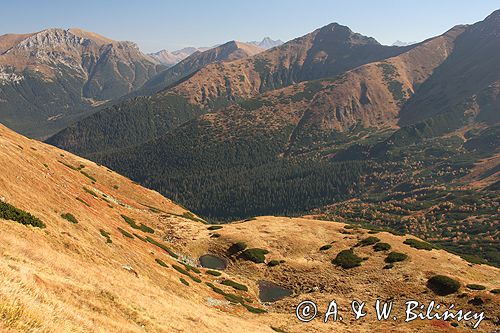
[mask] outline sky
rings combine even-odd
[[[500,9],[500,0],[424,0],[412,1],[390,0],[280,0],[254,0],[250,1],[208,0],[177,1],[169,0],[78,0],[0,0],[2,11],[0,22],[0,34],[35,32],[49,27],[66,28],[76,27],[95,32],[115,40],[129,40],[137,43],[143,52],[153,52],[163,49],[174,50],[189,46],[210,46],[232,40],[247,41],[260,40],[265,36],[286,41],[303,35],[329,23],[335,22],[349,26],[352,30],[375,38],[382,44],[391,44],[397,40],[408,42],[420,41],[443,33],[454,25],[474,23],[483,19],[496,9]]]

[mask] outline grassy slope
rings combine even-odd
[[[233,332],[236,328],[248,332],[272,332],[271,326],[293,333],[304,332],[304,325],[297,322],[293,314],[293,306],[306,297],[316,299],[322,305],[335,298],[344,304],[352,298],[359,298],[371,303],[377,296],[384,299],[394,295],[397,302],[417,294],[422,301],[436,298],[425,287],[426,278],[434,274],[446,274],[457,278],[464,284],[482,284],[489,290],[498,287],[498,269],[481,265],[471,267],[462,259],[442,251],[420,251],[403,244],[405,238],[383,233],[376,234],[383,242],[391,243],[393,250],[408,254],[410,259],[396,265],[389,273],[382,269],[386,253],[374,252],[371,247],[355,248],[357,254],[368,259],[361,266],[349,271],[332,266],[331,261],[338,252],[355,245],[368,234],[363,230],[348,230],[340,223],[271,217],[261,217],[248,222],[226,225],[216,231],[221,236],[212,239],[206,225],[192,220],[185,210],[155,192],[143,188],[101,166],[49,146],[22,137],[0,126],[0,166],[3,171],[0,186],[2,199],[37,216],[47,224],[45,229],[26,227],[11,221],[0,220],[0,330],[16,332],[90,331],[153,332],[192,331],[194,325],[199,332]],[[220,278],[204,273],[192,275],[223,289],[227,293],[236,291],[219,283],[227,279],[249,286],[249,292],[235,292],[252,300],[251,306],[269,310],[268,314],[257,315],[247,312],[242,306],[225,304],[223,298],[203,283],[199,284],[170,267],[175,262],[167,253],[148,243],[122,236],[117,227],[143,237],[149,236],[177,253],[193,258],[209,252],[225,256],[227,250],[233,243],[244,241],[252,248],[268,249],[266,260],[286,260],[273,268],[262,264],[258,265],[231,258],[228,270]],[[259,279],[270,280],[291,289],[299,295],[264,307],[256,299]],[[479,294],[485,301],[484,309],[493,317],[498,310],[498,300],[485,290],[462,298],[451,296],[445,299],[465,308],[472,308],[465,303],[472,297]],[[334,332],[373,332],[375,323],[372,318],[355,325],[333,324],[328,329]],[[436,332],[434,322],[416,322],[397,327],[406,331]],[[156,230],[152,236],[131,228],[120,215],[133,218],[136,224],[145,224]],[[326,327],[319,320],[308,325],[309,332],[322,332]],[[78,225],[61,218],[61,213],[71,213],[78,219]],[[394,329],[394,323],[377,323],[377,329]],[[222,301],[220,306],[208,306],[208,296]],[[485,321],[481,327],[485,332],[492,329],[492,321]],[[110,234],[111,244],[99,233],[101,228]],[[333,242],[329,251],[319,251],[319,247]],[[191,286],[181,284],[180,277],[185,278]],[[97,180],[94,184],[81,170]],[[130,266],[137,274],[127,271],[123,266]],[[89,206],[77,201],[76,196],[85,201]],[[161,266],[160,262],[167,263],[168,268]]]

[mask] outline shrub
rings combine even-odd
[[[421,241],[414,239],[406,239],[403,243],[410,246],[410,247],[421,250],[425,250],[429,251],[433,249],[433,247],[431,244]]]
[[[106,238],[106,243],[112,243],[112,241],[110,237],[110,234],[104,230],[102,229],[99,230],[102,237]]]
[[[207,270],[206,273],[207,274],[218,277],[219,276],[223,275],[222,274],[221,272],[213,270]]]
[[[201,283],[202,282],[201,279],[195,276],[189,275],[190,278],[197,283]]]
[[[83,171],[80,171],[80,173],[84,175],[84,176],[88,178],[94,182],[98,182],[97,181],[94,177]]]
[[[370,236],[360,241],[356,246],[367,246],[375,244],[381,241],[380,240],[380,239],[376,237],[372,236]]]
[[[191,285],[185,280],[185,279],[181,277],[180,280],[180,282],[187,286]]]
[[[132,239],[134,238],[133,235],[122,229],[118,227],[119,228],[117,228],[122,235],[128,238]]]
[[[160,248],[166,252],[172,257],[176,259],[178,259],[178,255],[176,254],[166,246],[165,245],[160,243],[148,236],[147,238],[146,236],[146,241]]]
[[[208,286],[215,292],[222,295],[226,295],[226,293],[221,289],[217,287],[211,283],[206,282],[207,287]]]
[[[271,267],[277,266],[281,263],[280,262],[279,260],[272,260],[268,262],[268,266]]]
[[[224,293],[224,298],[229,301],[233,303],[239,303],[243,305],[244,304],[244,300],[243,297],[236,295],[228,293]]]
[[[246,304],[243,304],[243,305],[249,312],[257,314],[265,313],[268,312],[264,309],[256,308]]]
[[[180,216],[184,218],[189,219],[196,222],[206,223],[203,219],[197,218],[193,213],[189,212],[185,212],[181,215]]]
[[[250,248],[252,249],[247,249],[240,254],[241,258],[245,260],[251,261],[255,263],[264,263],[265,261],[265,255],[269,253],[269,251],[264,249],[256,248]]]
[[[206,229],[212,231],[223,229],[222,228],[224,227],[215,225],[213,226],[211,226]]]
[[[353,249],[347,249],[349,250],[344,250],[338,253],[335,259],[332,260],[332,263],[336,265],[340,266],[345,269],[348,269],[356,267],[361,265],[361,263],[363,260],[354,253]]]
[[[406,254],[398,252],[392,252],[385,258],[385,262],[388,263],[400,262],[405,260],[409,257]]]
[[[180,273],[186,275],[186,276],[190,276],[189,272],[183,268],[179,266],[174,264],[175,265],[172,265],[173,268]]]
[[[76,167],[75,167],[71,165],[60,160],[58,160],[58,162],[73,170],[78,171],[82,168]],[[63,156],[65,155],[60,155]]]
[[[457,281],[447,276],[441,275],[435,275],[428,280],[427,285],[429,289],[430,289],[438,295],[443,296],[449,295],[458,291],[460,287],[460,283]]]
[[[392,263],[390,264],[388,264],[383,267],[383,269],[392,269],[394,266]]]
[[[140,230],[144,232],[153,234],[154,232],[155,231],[151,228],[141,223],[141,225],[137,225],[134,219],[122,214],[121,216],[125,221],[128,225],[129,224],[132,228]]]
[[[97,198],[98,198],[98,195],[93,191],[85,187],[83,187],[84,191],[89,194]]]
[[[184,264],[185,267],[187,271],[192,271],[198,274],[202,273],[201,272],[198,268],[191,266],[187,264]]]
[[[485,286],[477,284],[470,284],[466,285],[467,288],[473,290],[485,290],[486,288]]]
[[[378,243],[373,246],[373,247],[376,252],[382,251],[386,251],[391,249],[391,245],[387,243],[385,243],[381,242],[383,243]]]
[[[240,242],[233,244],[229,247],[228,252],[229,255],[233,255],[246,249],[247,248],[247,244],[244,242]]]
[[[223,290],[217,287],[211,283],[206,282],[206,285],[210,287],[213,291],[219,294],[224,296],[225,299],[233,303],[241,303],[243,306],[245,301],[245,300],[243,297],[236,295],[224,292]]]
[[[484,302],[482,298],[477,296],[471,299],[466,303],[471,304],[475,306],[480,306],[484,304]]]
[[[168,266],[165,262],[160,259],[156,258],[158,259],[155,259],[155,260],[159,265],[164,267],[168,267]]]
[[[223,285],[229,286],[237,290],[244,291],[248,291],[248,287],[242,284],[235,282],[231,280],[225,280],[220,283]]]
[[[24,225],[30,225],[34,227],[43,228],[47,227],[41,220],[27,212],[17,208],[7,203],[0,201],[0,218],[17,222]]]
[[[65,219],[74,224],[77,224],[78,222],[78,220],[70,213],[64,213],[66,214],[61,214],[61,216],[64,220]]]
[[[217,233],[213,233],[210,237],[213,238],[219,238],[221,235]]]
[[[330,244],[325,245],[321,246],[319,250],[321,251],[325,251],[333,247],[332,246],[331,244]]]
[[[87,202],[82,199],[78,197],[77,196],[76,200],[82,203],[88,207],[90,207],[90,206]]]
[[[500,294],[500,288],[497,288],[490,291],[490,292],[494,294]]]

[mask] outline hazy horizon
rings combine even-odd
[[[34,32],[49,28],[69,28],[76,27],[97,33],[116,40],[127,40],[137,43],[142,51],[149,53],[165,49],[172,51],[192,46],[197,47],[208,47],[232,40],[247,42],[269,37],[275,40],[280,39],[285,42],[333,22],[348,26],[354,31],[374,38],[382,44],[390,45],[397,41],[410,42],[418,42],[440,34],[458,24],[469,24],[482,20],[492,12],[500,7],[497,1],[489,0],[473,3],[469,1],[443,0],[438,3],[428,0],[417,3],[403,3],[393,0],[373,2],[360,0],[345,2],[319,0],[307,2],[307,7],[301,2],[295,0],[282,3],[258,0],[251,3],[234,3],[224,0],[216,4],[197,1],[182,4],[173,1],[145,0],[140,2],[111,0],[104,3],[94,0],[79,3],[54,0],[48,4],[32,0],[20,0],[12,3],[2,4],[6,13],[23,12],[23,21],[16,15],[6,15],[0,22],[0,34]]]

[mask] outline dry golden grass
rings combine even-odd
[[[470,295],[480,295],[486,302],[482,309],[490,316],[477,331],[488,332],[494,328],[492,321],[498,314],[498,297],[485,292],[470,292],[468,297],[435,297],[425,286],[426,279],[433,274],[444,274],[456,277],[464,284],[473,283],[485,285],[488,289],[499,288],[499,269],[480,265],[469,266],[464,260],[443,251],[419,251],[402,244],[404,238],[385,233],[375,235],[392,246],[393,250],[407,253],[410,258],[389,271],[383,270],[385,254],[373,251],[371,247],[356,248],[356,254],[370,258],[359,267],[348,271],[332,266],[331,261],[339,251],[351,247],[368,234],[365,230],[352,230],[347,235],[342,223],[275,217],[260,217],[252,221],[230,224],[217,231],[219,238],[211,238],[206,225],[180,216],[187,211],[156,192],[144,188],[103,167],[55,148],[20,136],[0,125],[0,199],[32,213],[46,223],[46,229],[27,227],[11,221],[0,220],[0,332],[273,332],[272,326],[288,332],[452,332],[449,325],[440,331],[431,321],[407,324],[388,322],[376,323],[372,318],[356,322],[323,324],[318,320],[306,325],[299,323],[294,316],[294,306],[304,299],[316,299],[322,307],[331,299],[336,299],[345,311],[351,299],[359,299],[371,302],[376,298],[386,299],[393,296],[397,303],[412,297],[426,302],[433,298],[465,308],[473,307],[466,303]],[[171,268],[176,261],[153,244],[125,237],[118,231],[118,227],[142,237],[150,236],[179,254],[194,259],[207,252],[225,256],[229,245],[244,240],[249,246],[268,249],[267,261],[274,259],[287,261],[273,268],[231,259],[227,270],[219,277],[193,273],[204,283],[197,283]],[[203,282],[211,282],[227,292],[235,292],[233,288],[219,284],[225,277],[249,287],[249,291],[236,293],[252,299],[251,306],[267,309],[268,313],[259,315],[250,313],[240,305],[228,305],[221,295],[215,293]],[[259,304],[257,282],[263,278],[294,290],[295,296],[270,304]],[[121,213],[153,228],[156,232],[151,236],[130,227],[122,218]],[[73,224],[62,218],[61,213],[72,213],[80,223]],[[111,244],[100,234],[101,228],[110,234]],[[329,251],[319,251],[319,247],[333,242]],[[182,276],[191,284],[187,287],[179,281]],[[219,305],[209,304],[210,299],[221,300]],[[154,260],[161,259],[168,267],[163,267]],[[94,184],[81,170],[97,180]],[[97,195],[84,191],[84,187]]]

